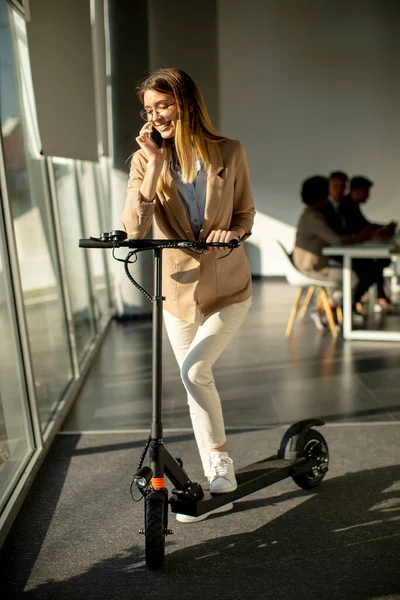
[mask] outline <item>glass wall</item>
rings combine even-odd
[[[63,392],[72,378],[72,369],[67,330],[58,272],[57,257],[55,253],[47,189],[43,171],[44,161],[35,150],[35,142],[31,130],[26,125],[29,115],[23,112],[24,100],[23,87],[27,84],[21,76],[25,73],[22,68],[18,74],[13,50],[22,44],[21,32],[16,30],[18,35],[12,37],[11,24],[3,3],[1,30],[2,42],[2,56],[8,56],[7,68],[1,70],[0,87],[6,101],[1,103],[1,117],[8,202],[13,222],[30,343],[37,400],[42,428],[46,427]],[[17,25],[24,23],[20,16]]]
[[[77,166],[72,160],[60,159],[53,159],[52,164],[54,174],[56,202],[59,219],[62,242],[66,282],[69,292],[73,324],[76,341],[76,346],[79,363],[83,360],[93,338],[95,330],[94,316],[91,304],[92,291],[91,291],[87,252],[79,248],[78,239],[84,237],[80,196],[78,187]]]
[[[22,472],[34,449],[34,444],[21,358],[17,341],[17,332],[15,314],[13,308],[13,302],[8,261],[8,257],[6,253],[5,238],[2,215],[0,213],[0,338],[1,342],[0,347],[0,508],[3,506],[9,495],[10,491]]]
[[[47,449],[80,386],[79,380],[85,372],[111,316],[110,287],[106,258],[102,252],[90,253],[79,248],[78,241],[80,237],[97,234],[103,229],[107,194],[103,186],[108,176],[104,165],[42,156],[31,75],[25,23],[22,16],[10,7],[5,0],[0,1],[0,321],[0,544],[5,527],[10,521],[12,508],[26,491],[29,478],[22,480],[21,476],[33,472],[41,456]]]
[[[84,237],[98,236],[104,228],[101,206],[95,199],[102,200],[100,195],[101,183],[98,179],[98,169],[100,165],[82,161],[78,166],[79,179],[82,192],[81,204],[83,209],[84,229]],[[96,307],[99,317],[110,307],[110,296],[107,282],[108,280],[106,268],[106,252],[101,250],[94,252],[89,252],[88,255],[93,275],[93,290],[96,301]]]
[[[4,223],[3,198],[0,193],[0,324],[0,495],[0,510],[4,505],[24,469],[35,448],[20,349],[18,341],[18,334],[9,260]],[[10,184],[12,190],[20,189],[20,209],[26,204],[25,183],[19,172],[20,155],[20,137],[18,133],[19,117],[15,110],[18,96],[11,57],[11,37],[9,29],[8,12],[4,3],[0,3],[0,88],[1,124],[4,140],[0,157],[5,153],[8,159]],[[4,188],[4,168],[1,168],[1,180]]]

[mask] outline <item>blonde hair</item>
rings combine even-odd
[[[189,75],[177,68],[162,68],[147,77],[138,85],[138,96],[141,102],[144,103],[144,95],[147,90],[153,90],[172,95],[176,104],[178,116],[176,123],[175,138],[167,140],[167,156],[163,166],[159,181],[160,185],[169,184],[171,180],[169,165],[172,157],[173,162],[179,164],[181,170],[182,181],[186,183],[194,181],[196,174],[196,162],[200,157],[208,171],[210,164],[206,142],[218,142],[226,140],[213,126],[204,101],[196,85]]]

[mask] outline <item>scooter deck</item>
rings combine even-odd
[[[170,499],[171,509],[173,513],[178,513],[193,516],[198,516],[222,506],[284,479],[293,475],[307,472],[319,464],[318,458],[313,458],[309,460],[303,458],[283,459],[276,456],[272,456],[246,466],[235,472],[238,485],[237,489],[231,492],[220,494],[212,494],[208,491],[204,491],[204,497],[197,501],[187,501],[175,498],[175,495]]]

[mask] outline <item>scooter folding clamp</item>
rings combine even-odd
[[[204,494],[203,490],[200,484],[194,482],[190,482],[184,489],[173,489],[172,494],[178,499],[183,501],[192,500],[199,500],[203,498]]]

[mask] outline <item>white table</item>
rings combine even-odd
[[[386,242],[365,242],[365,243],[346,246],[331,246],[323,249],[323,254],[327,256],[343,256],[343,318],[343,338],[353,340],[400,341],[400,332],[374,330],[352,330],[352,298],[351,275],[352,271],[351,266],[353,258],[390,258],[395,248],[395,244]],[[395,252],[399,252],[396,248]]]

